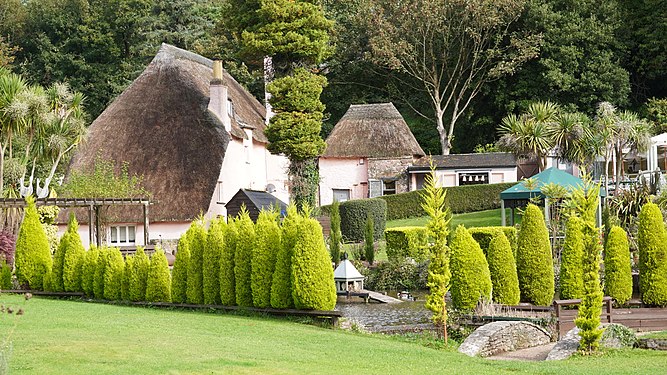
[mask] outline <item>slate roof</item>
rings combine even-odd
[[[483,168],[513,168],[517,166],[516,158],[513,154],[502,152],[496,152],[492,153],[453,154],[447,155],[437,155],[420,159],[407,169],[411,172],[430,171],[430,158],[435,164],[437,169],[459,169],[468,168],[472,169]]]
[[[287,204],[281,201],[281,200],[267,192],[263,191],[259,191],[246,189],[240,189],[230,201],[235,199],[238,194],[245,194],[255,206],[260,210],[264,209],[269,210],[277,205],[281,213],[285,213],[287,209]]]

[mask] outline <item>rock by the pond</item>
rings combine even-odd
[[[606,328],[605,332],[601,338],[600,343],[600,347],[618,349],[625,347],[632,347],[636,340],[636,338],[633,331],[623,325],[611,323],[601,324],[600,328]],[[578,328],[574,327],[557,343],[548,355],[546,360],[562,360],[568,358],[578,350],[580,338]]]
[[[542,328],[532,323],[523,321],[500,321],[490,323],[480,327],[474,332],[463,342],[459,348],[459,352],[472,356],[476,356],[487,357],[498,353],[523,349],[546,344],[551,341],[550,334]]]
[[[640,338],[638,341],[638,347],[644,349],[662,350],[667,351],[667,339],[660,339],[644,338]]]

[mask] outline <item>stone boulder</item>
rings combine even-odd
[[[463,342],[459,348],[459,352],[472,356],[488,357],[499,353],[518,350],[546,344],[551,341],[551,336],[546,330],[532,323],[523,321],[501,321],[490,323],[480,327],[474,332]]]
[[[612,323],[606,323],[599,326],[606,329],[602,336],[600,342],[600,347],[617,349],[625,347],[633,347],[636,341],[636,337],[633,331],[623,325]],[[546,360],[562,360],[568,358],[578,350],[580,337],[578,334],[579,330],[576,326],[568,332],[554,347],[547,356]]]

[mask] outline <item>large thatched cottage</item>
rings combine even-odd
[[[424,153],[401,115],[392,103],[352,105],[336,125],[326,141],[327,147],[319,161],[320,175],[320,204],[324,205],[332,203],[334,199],[341,201],[364,198],[409,191],[410,183],[407,168],[423,157]]]
[[[263,191],[268,190],[283,201],[287,201],[286,158],[270,154],[266,149],[267,141],[263,131],[265,127],[265,107],[218,65],[214,69],[214,62],[196,54],[163,44],[156,56],[141,75],[93,122],[86,140],[73,157],[70,170],[92,169],[98,156],[117,163],[128,162],[129,173],[143,176],[143,186],[153,194],[150,209],[149,240],[153,242],[176,239],[186,230],[191,221],[201,214],[210,217],[226,214],[225,204],[242,188]],[[119,211],[107,230],[109,244],[130,246],[143,244],[143,227],[140,207],[135,214],[129,210]],[[82,238],[87,239],[87,222],[81,224]]]

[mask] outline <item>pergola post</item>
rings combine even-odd
[[[549,225],[550,221],[550,215],[549,202],[549,198],[547,197],[545,197],[544,202],[545,206],[544,211],[546,225]]]
[[[501,226],[505,226],[506,224],[505,206],[505,203],[503,199],[501,199]]]
[[[98,248],[102,247],[100,232],[100,206],[96,204],[95,209],[95,225],[96,243]]]
[[[144,234],[144,246],[147,246],[149,243],[149,231],[148,210],[148,203],[144,203],[143,208],[143,214]]]
[[[89,236],[89,245],[90,247],[93,243],[94,239],[93,230],[93,222],[94,218],[93,209],[93,205],[89,205],[88,210],[89,218],[88,216]]]

